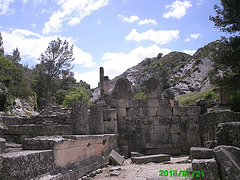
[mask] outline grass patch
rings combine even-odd
[[[209,91],[200,92],[196,92],[189,94],[187,94],[179,96],[174,97],[178,100],[179,100],[179,105],[182,106],[190,105],[194,105],[196,104],[195,101],[199,99],[214,100],[215,100],[219,97],[218,93],[215,93],[211,90],[207,90]]]

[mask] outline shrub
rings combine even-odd
[[[64,100],[62,105],[64,105],[62,106],[68,108],[72,107],[72,103],[74,102],[81,101],[85,102],[89,102],[90,98],[89,97],[85,92],[83,88],[75,88],[71,90],[70,90],[67,92]]]
[[[146,94],[143,92],[139,92],[141,93],[136,93],[133,97],[133,99],[146,99]]]
[[[57,104],[62,105],[64,100],[67,93],[67,92],[68,91],[64,90],[61,89],[57,91],[54,95],[54,96],[56,99]]]
[[[232,93],[231,92],[230,99],[231,104],[232,108],[231,106],[232,111],[236,111],[239,112],[240,110],[240,90],[239,90],[237,91],[236,91]]]

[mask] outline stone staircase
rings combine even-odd
[[[7,153],[16,152],[23,151],[22,145],[21,144],[11,143],[13,142],[9,142],[4,145],[6,146],[5,153]]]

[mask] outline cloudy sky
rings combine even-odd
[[[215,15],[213,8],[214,4],[219,4],[219,1],[207,0],[0,0],[0,31],[3,37],[5,52],[10,54],[17,46],[22,56],[21,64],[28,64],[31,68],[36,64],[41,53],[45,51],[50,41],[59,37],[67,40],[74,45],[74,54],[75,58],[73,71],[77,80],[83,80],[90,84],[92,88],[96,87],[99,79],[99,67],[103,66],[105,70],[105,74],[112,78],[120,74],[129,68],[137,64],[147,57],[156,57],[160,52],[166,54],[172,51],[179,51],[192,54],[199,48],[209,43],[218,39],[224,34],[214,27],[214,23],[208,20],[210,15]]]

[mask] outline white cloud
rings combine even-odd
[[[199,6],[202,5],[204,0],[197,0],[196,4]]]
[[[155,20],[149,19],[143,19],[145,20],[140,20],[139,23],[139,25],[142,25],[151,23],[155,25],[156,27],[157,23]]]
[[[180,19],[181,18],[186,15],[186,9],[192,6],[191,2],[190,1],[186,1],[186,0],[182,2],[177,0],[178,1],[173,2],[171,5],[167,5],[166,8],[166,9],[170,9],[171,10],[164,14],[163,15],[164,18],[169,18],[171,17]]]
[[[102,61],[104,61],[99,65],[104,68],[105,75],[109,76],[110,79],[112,79],[118,75],[119,75],[125,71],[129,68],[136,65],[146,58],[147,57],[156,57],[159,53],[163,53],[165,55],[171,52],[171,50],[167,49],[166,48],[162,49],[157,45],[156,44],[145,48],[141,46],[134,49],[128,53],[122,53],[124,52],[117,53],[113,53],[109,52],[104,54],[102,57]],[[100,70],[96,69],[94,70],[86,73],[82,73],[80,74],[75,72],[75,77],[79,82],[79,80],[83,80],[87,82],[88,83],[90,83],[91,87],[97,87],[99,80],[99,71]]]
[[[187,38],[183,41],[190,42],[190,38]]]
[[[74,64],[78,64],[83,66],[84,67],[92,67],[95,63],[91,60],[93,60],[93,58],[91,54],[85,52],[76,46],[73,47],[73,52],[75,59],[73,62]]]
[[[34,28],[36,27],[36,24],[35,25],[34,23],[30,25]]]
[[[56,40],[58,37],[56,36],[42,36],[36,33],[26,30],[20,29],[16,29],[9,32],[2,31],[3,40],[3,44],[6,53],[12,53],[13,49],[18,48],[21,54],[21,56],[27,56],[28,58],[32,58],[36,61],[40,56],[40,54],[44,52],[52,40]],[[95,64],[94,63],[91,54],[85,52],[76,46],[74,46],[73,51],[75,59],[73,63],[76,64],[82,65],[84,67],[90,67]],[[62,40],[65,39],[71,44],[73,44],[73,39],[69,38],[60,37]]]
[[[195,50],[183,50],[184,53],[192,55],[197,51]]]
[[[195,33],[193,34],[191,34],[191,38],[196,39],[198,39],[200,35],[200,33],[196,33],[198,34]]]
[[[139,17],[135,15],[128,17],[124,16],[120,14],[118,16],[120,20],[121,18],[123,22],[127,22],[132,23],[139,20],[140,18]]]
[[[9,7],[12,2],[14,2],[14,0],[0,0],[0,15],[4,15],[8,13],[9,11],[11,14],[15,11],[13,9],[12,11]]]
[[[176,40],[178,37],[180,31],[176,30],[165,31],[161,30],[159,31],[155,31],[151,29],[147,31],[142,33],[139,33],[135,30],[137,29],[132,29],[132,30],[125,38],[125,40],[131,40],[138,41],[138,42],[142,40],[149,40],[155,42],[157,44],[165,44],[172,40]]]
[[[46,22],[44,27],[42,31],[43,31],[44,35],[50,32],[58,32],[62,26],[62,23],[66,21],[68,25],[75,25],[80,23],[83,18],[89,15],[94,11],[99,9],[100,8],[105,6],[108,4],[109,0],[86,0],[82,1],[70,0],[59,0],[57,5],[61,5],[60,9],[54,12],[52,16],[50,17],[48,22]]]

